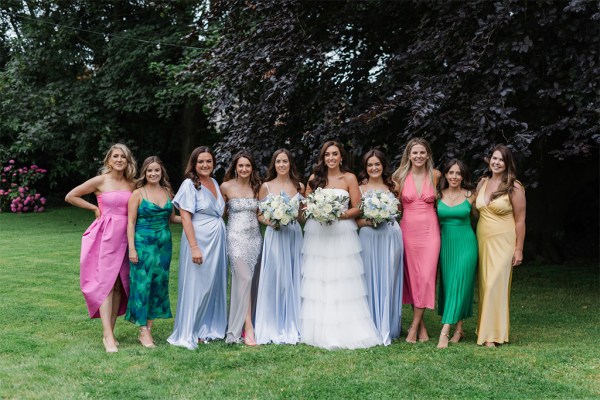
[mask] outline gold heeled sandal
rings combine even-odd
[[[451,339],[450,340],[451,343],[458,343],[464,338],[465,334],[465,332],[461,330],[462,331],[455,331]]]
[[[449,340],[450,338],[449,333],[445,333],[441,332],[440,335],[439,341],[437,347],[439,349],[444,349],[448,347]],[[445,342],[445,343],[442,342],[446,341]]]

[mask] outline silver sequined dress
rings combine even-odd
[[[257,217],[258,200],[251,198],[237,198],[228,200],[227,243],[229,259],[232,275],[230,310],[227,332],[226,343],[241,342],[241,335],[250,302],[252,279],[255,267],[259,259],[262,246],[262,238]]]

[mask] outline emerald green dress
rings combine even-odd
[[[126,319],[140,326],[145,326],[148,320],[153,320],[159,318],[172,318],[170,306],[168,287],[169,281],[169,273],[172,251],[172,242],[169,221],[173,208],[171,200],[167,200],[166,204],[161,207],[143,198],[138,208],[138,215],[135,230],[135,244],[139,260],[137,264],[130,263],[130,294],[127,308]]]
[[[440,279],[438,297],[438,312],[442,317],[442,324],[454,324],[473,315],[473,308],[475,272],[477,267],[478,247],[477,240],[471,225],[470,219],[471,205],[467,200],[455,206],[451,207],[438,200],[437,211],[441,229],[441,247],[439,260],[440,272]]]

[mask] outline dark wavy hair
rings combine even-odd
[[[148,168],[151,163],[156,163],[160,166],[161,172],[161,178],[159,182],[160,186],[166,189],[171,196],[173,195],[173,192],[166,169],[161,159],[157,156],[148,156],[144,161],[141,167],[140,172],[140,176],[135,182],[135,187],[139,188],[147,184],[146,173]]]
[[[196,189],[199,189],[201,186],[200,178],[196,171],[195,167],[199,156],[202,153],[208,153],[211,155],[213,163],[213,171],[216,164],[216,160],[215,156],[213,152],[209,147],[205,146],[201,146],[194,149],[191,154],[185,169],[184,177],[192,180],[193,183]]]
[[[438,197],[442,199],[442,190],[443,190],[449,187],[449,183],[447,179],[446,180],[446,175],[453,166],[456,165],[459,167],[460,173],[462,177],[461,188],[471,192],[475,188],[471,181],[471,176],[469,171],[465,164],[461,161],[457,159],[451,159],[445,163],[442,170],[442,175],[440,180],[438,183]]]
[[[284,148],[280,148],[274,152],[269,165],[266,177],[264,181],[269,182],[277,177],[277,172],[275,166],[276,158],[281,154],[285,154],[288,158],[289,164],[290,166],[289,171],[289,175],[290,179],[295,186],[298,191],[301,191],[300,179],[297,170],[292,153],[288,150]]]
[[[250,185],[253,191],[255,197],[258,197],[259,192],[261,184],[261,181],[258,172],[257,166],[252,155],[246,151],[241,151],[234,156],[231,162],[229,167],[226,172],[224,177],[223,182],[225,182],[236,178],[236,169],[238,161],[242,158],[245,158],[249,160],[251,164],[252,170],[250,177]]]
[[[384,183],[393,194],[397,196],[397,192],[395,189],[395,184],[392,178],[392,173],[389,168],[389,164],[383,152],[377,149],[372,149],[363,155],[362,160],[362,168],[358,176],[358,181],[362,184],[368,182],[369,178],[367,167],[368,160],[373,157],[376,157],[381,162],[382,166],[382,179]]]
[[[340,143],[336,141],[331,140],[324,143],[319,152],[318,161],[313,170],[313,179],[308,182],[308,184],[313,191],[320,187],[325,187],[327,184],[327,180],[328,168],[324,160],[324,156],[326,151],[329,147],[334,146],[338,148],[341,156],[340,169],[343,172],[350,172],[350,169],[341,163],[346,159],[346,153],[343,147]]]
[[[510,148],[502,144],[498,144],[492,148],[485,160],[488,165],[494,152],[498,151],[501,153],[505,166],[505,170],[502,177],[501,182],[497,190],[492,193],[490,201],[507,194],[512,195],[514,187],[514,183],[518,182],[516,178],[516,164]],[[489,177],[493,176],[491,170],[488,170],[484,176]]]

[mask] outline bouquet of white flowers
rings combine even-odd
[[[392,223],[399,213],[398,208],[399,202],[395,195],[389,191],[377,190],[375,191],[370,191],[364,194],[363,194],[359,208],[362,212],[363,218],[370,220],[374,227],[375,227],[384,222]]]
[[[303,202],[307,206],[304,212],[305,218],[311,218],[322,224],[327,224],[329,225],[338,220],[341,215],[346,209],[346,204],[350,197],[343,195],[336,195],[333,190],[327,189],[317,188],[317,190],[309,195]]]
[[[269,220],[272,223],[275,230],[279,230],[280,226],[285,226],[291,223],[295,223],[298,216],[299,207],[300,203],[297,197],[291,198],[284,192],[282,191],[280,195],[275,195],[269,194],[264,200],[259,203],[259,209],[265,219]]]

